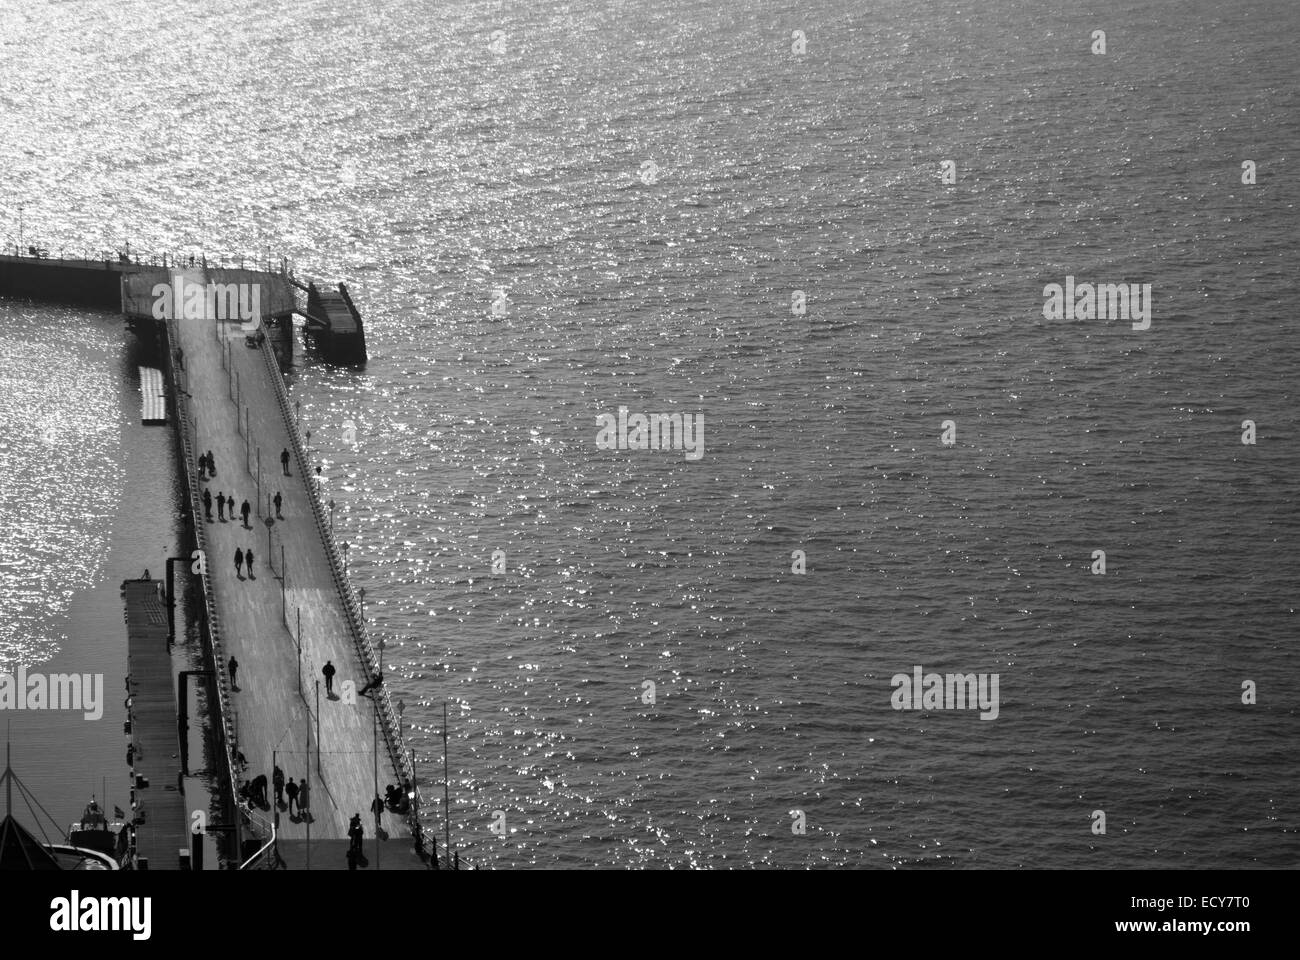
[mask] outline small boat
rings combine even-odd
[[[109,820],[93,797],[83,812],[81,819],[70,826],[67,837],[70,846],[83,850],[93,851],[109,858],[120,867],[127,860],[129,835],[128,824],[120,819]]]
[[[129,833],[122,822],[107,820],[94,798],[86,808],[81,821],[72,826],[65,843],[52,843],[38,819],[37,827],[45,840],[39,839],[12,815],[14,787],[33,815],[38,811],[44,815],[57,835],[58,825],[31,794],[10,765],[10,748],[6,743],[6,763],[0,778],[0,785],[4,788],[5,812],[0,821],[0,871],[118,870],[122,868],[128,849]]]

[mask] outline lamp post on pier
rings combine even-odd
[[[333,534],[334,526],[334,513],[336,505],[335,501],[331,499],[328,504],[330,512],[330,533]]]
[[[363,626],[365,619],[365,612],[364,607],[366,592],[365,587],[358,588],[358,594],[360,606],[360,615]]]
[[[343,573],[345,578],[348,576],[348,556],[350,548],[350,544],[345,540],[341,545],[343,551],[344,567]]]

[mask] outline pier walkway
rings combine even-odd
[[[227,735],[247,762],[241,780],[272,776],[273,758],[287,779],[309,782],[309,818],[280,814],[279,839],[345,839],[350,816],[360,812],[368,845],[373,846],[374,820],[370,810],[377,775],[380,794],[388,783],[400,784],[407,767],[388,696],[339,699],[345,680],[360,690],[377,671],[347,582],[339,575],[340,558],[321,513],[314,477],[306,475],[307,465],[269,345],[248,347],[239,322],[181,319],[167,322],[172,345],[183,350],[183,361],[172,360],[184,435],[191,462],[185,465],[196,497],[212,494],[211,521],[200,507],[194,523],[206,555],[210,629],[215,625],[217,657],[239,662],[233,685],[222,662],[219,694],[227,713]],[[381,824],[394,841],[394,853],[412,843],[405,819],[385,810]],[[198,480],[197,456],[211,450],[217,471],[213,478]],[[333,698],[327,697],[321,670],[328,660],[336,667]],[[254,553],[252,572],[235,569],[236,549]],[[220,519],[217,496],[234,499],[234,518]],[[254,825],[265,828],[273,813],[266,809],[253,814]],[[264,519],[277,515],[272,500],[279,493],[281,518],[268,527]],[[188,282],[206,283],[203,270],[186,271]],[[246,500],[251,509],[246,527],[239,510]],[[282,467],[281,453],[289,450],[288,476]]]
[[[188,851],[190,840],[184,797],[180,788],[180,767],[177,744],[175,685],[172,662],[167,642],[167,617],[159,592],[160,580],[127,580],[123,585],[128,633],[128,661],[130,737],[135,746],[131,768],[132,777],[142,777],[141,786],[133,785],[131,792],[137,856],[149,860],[150,869],[178,870],[182,852]]]

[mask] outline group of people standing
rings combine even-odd
[[[251,547],[245,549],[241,547],[235,550],[234,561],[238,578],[244,580],[244,570],[247,569],[247,579],[255,580],[254,566],[256,557]],[[236,500],[234,496],[227,496],[223,489],[216,493],[217,520],[223,523],[236,520]],[[213,452],[210,450],[200,456],[198,462],[198,478],[202,480],[215,478],[217,472]],[[214,522],[212,511],[214,499],[210,488],[204,487],[202,498],[206,522]],[[238,508],[244,529],[252,529],[249,519],[254,508],[246,498]],[[280,491],[276,491],[272,500],[276,520],[283,520],[282,510],[283,498]]]
[[[271,785],[274,790],[276,807],[282,811],[287,811],[290,818],[300,818],[307,815],[310,805],[310,787],[306,777],[297,782],[291,777],[286,780],[284,773],[278,765],[274,767]],[[267,777],[263,774],[245,782],[240,791],[241,797],[250,803],[263,809],[270,808]]]

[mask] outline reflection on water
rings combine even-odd
[[[121,359],[121,338],[93,326],[71,311],[4,303],[0,308],[0,414],[6,427],[0,438],[0,666],[32,665],[47,661],[57,653],[65,640],[56,627],[75,594],[104,576],[105,553],[117,505],[126,483],[120,453],[119,392],[115,379]]]

